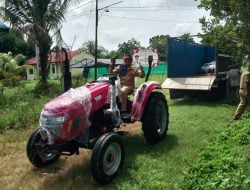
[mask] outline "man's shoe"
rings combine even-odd
[[[234,115],[233,120],[239,120],[241,118],[237,117],[235,117]]]
[[[123,112],[121,112],[121,117],[124,122],[130,122],[131,120],[131,114],[126,112],[121,111]]]

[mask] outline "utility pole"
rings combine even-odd
[[[99,9],[98,6],[98,0],[96,0],[96,6],[95,10],[96,12],[96,16],[95,31],[95,63],[94,67],[95,73],[94,71],[95,79],[96,81],[97,77],[97,55],[98,39],[98,12],[99,10],[103,10],[103,9],[107,10],[108,7],[118,4],[124,1],[120,1],[116,3],[114,3],[110,5],[103,7]]]
[[[64,66],[64,71],[63,75],[64,79],[64,92],[68,91],[71,88],[72,84],[71,77],[70,66],[67,50],[64,48],[62,48],[62,52],[63,51],[65,55]]]
[[[95,80],[97,79],[97,52],[98,40],[98,36],[97,38],[98,34],[98,0],[96,0],[96,19],[95,34],[95,66],[94,70]]]

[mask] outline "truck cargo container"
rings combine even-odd
[[[167,51],[167,78],[161,86],[170,90],[170,99],[181,98],[186,96],[197,97],[201,97],[218,98],[222,97],[227,94],[228,79],[227,74],[230,68],[233,64],[231,57],[229,55],[219,54],[216,48],[212,46],[201,44],[196,43],[183,40],[176,38],[169,38],[168,42]]]

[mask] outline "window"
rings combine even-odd
[[[33,69],[32,67],[30,70],[29,68],[29,74],[32,75],[34,74]]]
[[[55,65],[53,63],[52,68],[52,73],[55,74]]]

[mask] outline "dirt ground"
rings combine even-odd
[[[92,150],[80,149],[80,155],[74,155],[69,157],[63,156],[60,158],[58,162],[46,168],[39,169],[33,166],[29,161],[26,155],[26,144],[29,137],[33,130],[29,129],[24,131],[18,131],[14,130],[0,135],[0,190],[26,190],[55,189],[65,190],[72,189],[81,189],[85,190],[98,189],[114,189],[113,184],[103,186],[99,186],[93,179],[90,172],[90,163]],[[120,130],[129,132],[128,135],[132,135],[140,132],[141,128],[141,124],[139,122],[134,124],[130,124]]]

